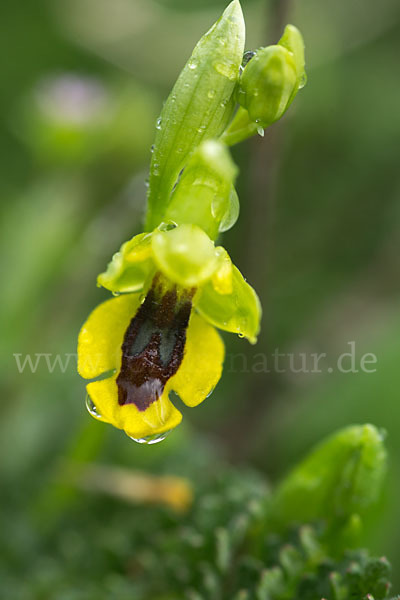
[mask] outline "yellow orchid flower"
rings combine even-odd
[[[210,394],[220,379],[224,357],[224,344],[214,326],[236,333],[254,342],[258,331],[260,305],[254,290],[247,284],[222,247],[216,247],[206,233],[196,225],[183,224],[172,228],[164,226],[149,234],[140,234],[122,246],[120,252],[115,255],[106,272],[99,276],[98,283],[115,293],[126,292],[101,304],[91,314],[81,330],[78,341],[78,371],[85,379],[95,379],[87,385],[89,408],[94,417],[122,429],[136,441],[155,442],[180,423],[182,416],[170,401],[170,393],[175,392],[187,406],[196,406]]]

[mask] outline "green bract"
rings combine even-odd
[[[190,155],[203,138],[218,137],[223,131],[231,118],[234,108],[234,93],[244,49],[245,26],[239,0],[234,0],[227,8],[220,19],[201,39],[195,48],[191,57],[185,66],[165,104],[158,122],[157,131],[150,168],[148,199],[147,229],[150,230],[157,226],[163,218],[164,211],[169,202],[171,192],[181,170],[185,165]]]

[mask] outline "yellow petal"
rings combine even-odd
[[[140,294],[127,294],[106,301],[94,309],[80,331],[78,341],[78,371],[81,376],[87,379],[94,378],[113,369],[119,370],[121,361],[121,348],[125,332],[131,320],[134,316],[140,304]]]
[[[214,327],[210,325],[200,316],[192,313],[188,328],[184,357],[182,362],[177,372],[169,381],[166,389],[175,391],[187,406],[195,406],[202,402],[213,390],[221,377],[224,357],[224,343]]]
[[[120,429],[122,429],[130,436],[137,439],[165,432],[176,427],[182,421],[182,415],[173,405],[168,397],[168,391],[165,390],[161,397],[150,405],[146,410],[140,412],[134,404],[128,404],[121,406],[118,403],[118,389],[116,381],[117,374],[107,379],[90,383],[87,386],[87,391],[97,410],[100,415],[99,419],[109,423]]]

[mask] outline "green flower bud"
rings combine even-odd
[[[237,95],[240,107],[232,121],[222,136],[222,140],[229,146],[236,144],[258,133],[263,136],[263,129],[282,117],[299,91],[306,83],[304,48],[303,39],[298,29],[292,25],[287,25],[282,36],[277,45],[259,49],[254,56],[247,62],[242,75]]]
[[[259,124],[264,128],[281,118],[288,106],[298,81],[296,66],[292,53],[282,46],[274,45],[259,50],[246,66],[241,77],[238,101],[248,112],[251,120]]]

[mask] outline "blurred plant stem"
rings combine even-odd
[[[247,193],[251,206],[248,212],[244,235],[251,241],[246,250],[245,270],[251,283],[259,290],[263,308],[262,333],[258,341],[257,348],[258,353],[266,353],[270,350],[268,328],[270,316],[267,291],[274,251],[273,237],[273,226],[279,178],[279,169],[281,161],[284,131],[284,126],[281,121],[266,129],[266,140],[257,136],[250,141],[250,160]],[[260,418],[264,413],[273,393],[271,389],[272,379],[270,373],[261,374],[256,378],[249,372],[247,379],[248,396],[242,401],[242,414],[228,423],[227,428],[231,452],[236,456],[246,456],[251,450],[253,437],[240,435],[242,431],[256,431]],[[269,0],[265,5],[264,17],[265,21],[264,38],[276,43],[289,19],[292,0]],[[248,411],[247,398],[252,397],[252,410]]]

